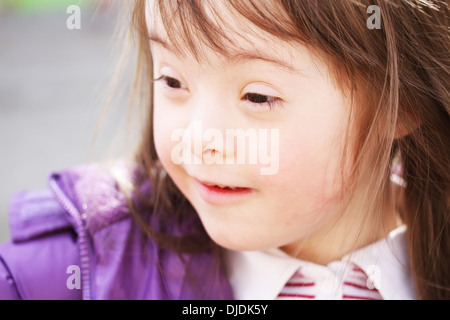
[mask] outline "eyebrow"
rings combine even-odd
[[[268,56],[253,52],[240,51],[235,53],[228,59],[235,63],[243,63],[251,61],[258,60],[273,64],[278,66],[282,68],[291,73],[302,73],[291,64],[276,58]],[[152,42],[161,46],[165,49],[172,52],[174,51],[168,43],[156,34],[149,34],[148,39]]]

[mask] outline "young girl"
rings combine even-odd
[[[49,191],[20,193],[12,200],[10,218],[12,241],[0,247],[0,298],[12,299],[330,299],[450,299],[450,174],[449,7],[445,1],[313,1],[309,0],[193,1],[134,1],[132,5],[132,27],[138,44],[138,63],[133,92],[138,99],[131,100],[149,111],[135,160],[110,166],[86,165],[50,175]]]

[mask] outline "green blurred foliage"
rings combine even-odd
[[[77,5],[81,7],[89,6],[97,1],[91,0],[28,0],[0,0],[0,11],[18,11],[24,13],[44,12],[60,10],[65,10],[68,6],[73,5]]]

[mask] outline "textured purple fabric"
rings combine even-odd
[[[50,178],[50,191],[36,191],[19,193],[12,199],[10,210],[11,241],[0,246],[0,299],[233,299],[232,292],[221,266],[215,262],[210,253],[185,255],[181,258],[173,252],[159,248],[149,239],[144,237],[129,215],[124,196],[120,191],[115,180],[108,171],[97,165],[76,167],[60,173],[52,174]],[[68,270],[70,266],[80,266],[82,288],[73,288],[67,285],[67,280],[73,274]],[[122,166],[121,170],[130,175],[129,169]]]

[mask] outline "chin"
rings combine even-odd
[[[225,228],[219,228],[223,230],[213,230],[206,228],[207,231],[210,237],[215,243],[221,247],[229,250],[240,251],[249,251],[262,250],[269,249],[270,245],[253,241],[253,239],[258,238],[255,236],[252,240],[250,236],[249,238],[248,232],[242,231],[231,232]],[[243,238],[242,235],[246,235]]]
[[[254,251],[266,249],[267,248],[261,248],[252,246],[244,245],[241,243],[237,243],[233,242],[233,243],[225,241],[216,241],[214,240],[219,246],[225,249],[235,251]]]

